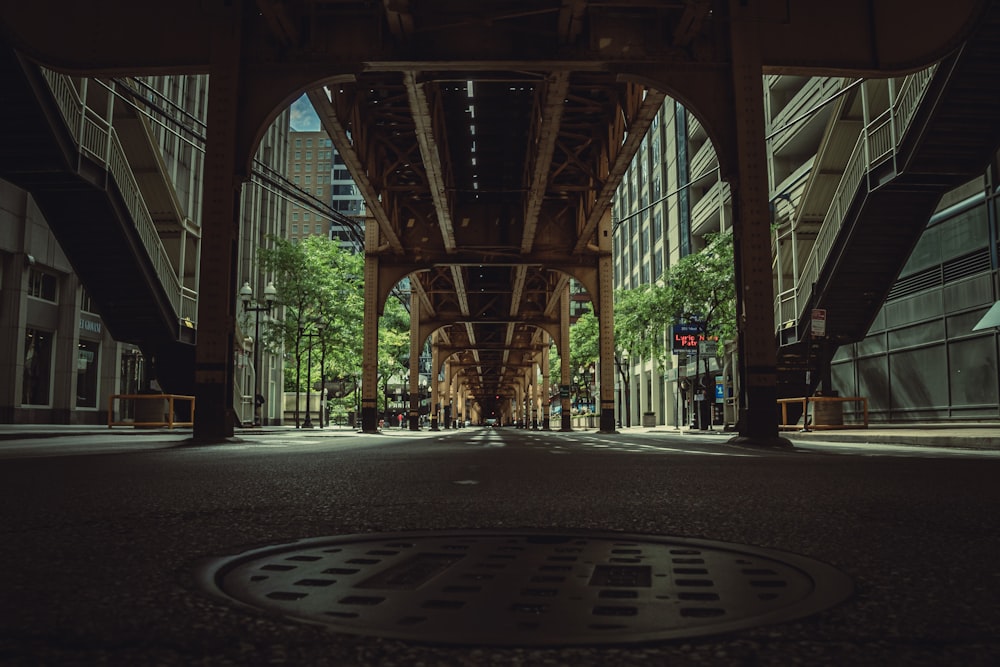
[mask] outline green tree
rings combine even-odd
[[[378,336],[377,379],[379,397],[382,401],[384,413],[389,411],[388,402],[390,381],[396,377],[409,377],[408,367],[403,364],[403,360],[408,360],[410,349],[410,315],[398,299],[390,297],[387,301],[382,315],[379,320]]]
[[[700,252],[686,256],[673,265],[667,275],[663,303],[666,313],[676,322],[700,325],[703,334],[724,341],[733,339],[736,334],[736,299],[732,232],[725,233],[706,235],[707,246]]]
[[[671,266],[661,283],[617,292],[615,308],[615,331],[618,348],[627,349],[633,357],[657,359],[661,368],[665,367],[670,349],[664,345],[664,333],[672,324],[697,324],[704,336],[726,342],[736,337],[736,299],[732,232],[706,235],[708,244],[702,251],[686,256]]]
[[[588,310],[580,316],[570,329],[570,369],[571,373],[576,369],[582,366],[588,366],[598,360],[600,352],[599,329],[599,322],[592,310]]]
[[[707,245],[700,252],[686,256],[671,266],[661,284],[620,292],[616,296],[615,331],[619,346],[630,351],[631,355],[641,358],[655,358],[661,369],[665,368],[667,355],[672,353],[670,347],[664,344],[664,333],[674,324],[694,324],[705,338],[724,342],[734,339],[737,334],[736,317],[736,296],[732,232],[706,235]],[[704,375],[708,376],[710,357],[704,357]]]
[[[285,391],[303,391],[310,376],[318,384],[323,377],[359,372],[363,331],[357,313],[363,311],[363,258],[343,250],[334,242],[324,237],[307,237],[299,245],[275,237],[271,246],[259,249],[262,268],[273,275],[278,317],[273,318],[266,329],[265,343],[286,349],[289,362],[285,368]],[[305,368],[310,359],[313,368]]]
[[[634,289],[617,291],[615,295],[615,314],[614,323],[616,347],[620,350],[627,350],[632,358],[641,358],[656,359],[661,369],[665,368],[667,351],[664,346],[664,331],[671,321],[669,316],[665,316],[664,288],[660,286],[643,285]]]
[[[570,378],[581,368],[588,368],[599,359],[600,349],[599,321],[591,309],[580,315],[570,329]],[[586,382],[591,383],[595,378],[588,377]],[[568,377],[565,382],[569,382]],[[581,377],[581,381],[585,379]],[[578,397],[578,401],[582,400]]]

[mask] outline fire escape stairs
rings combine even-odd
[[[778,332],[778,397],[809,396],[818,386],[821,370],[839,346],[863,340],[944,193],[982,173],[1000,146],[1000,88],[992,83],[1000,79],[1000,8],[995,2],[968,41],[955,53],[940,63],[908,128],[899,143],[894,157],[868,169],[849,203],[840,231],[821,267],[811,293],[794,326]],[[826,310],[826,338],[820,341],[809,336],[812,309]]]
[[[139,345],[145,355],[156,358],[161,372],[159,379],[166,391],[189,394],[193,386],[194,328],[184,327],[134,223],[123,193],[107,168],[79,145],[61,112],[53,91],[39,67],[22,57],[8,45],[0,43],[0,74],[5,84],[5,99],[0,109],[0,177],[29,192],[63,252],[115,340]]]

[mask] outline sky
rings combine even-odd
[[[321,128],[319,120],[307,96],[304,94],[291,105],[290,126],[292,130],[299,131],[319,131]]]

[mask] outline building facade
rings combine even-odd
[[[158,384],[150,353],[139,342],[117,339],[76,269],[88,247],[63,247],[66,225],[94,229],[94,253],[120,242],[118,237],[100,235],[114,216],[113,226],[125,227],[124,237],[142,239],[139,261],[152,266],[157,277],[151,289],[166,292],[181,340],[196,341],[205,128],[209,82],[207,76],[163,77],[108,81],[64,76],[38,69],[27,74],[47,81],[50,88],[35,99],[21,98],[23,108],[57,119],[45,130],[73,138],[70,149],[82,157],[59,176],[82,192],[94,185],[89,179],[95,172],[104,186],[91,191],[108,201],[89,207],[93,194],[67,213],[47,202],[48,219],[36,200],[46,194],[17,186],[20,173],[0,180],[0,351],[0,422],[9,423],[105,424],[132,417],[131,407],[111,397],[156,391]],[[262,290],[267,281],[257,270],[256,249],[270,234],[283,234],[287,215],[284,200],[255,179],[244,187],[240,250],[240,283],[247,282]],[[233,409],[239,420],[250,416],[255,378],[247,322],[243,317],[236,338],[237,385]],[[283,173],[287,153],[288,115],[286,111],[267,132],[255,158],[260,167]],[[277,398],[281,388],[281,351],[264,353],[264,390]],[[136,277],[110,261],[100,269],[110,282],[136,282]],[[70,119],[85,118],[89,131],[79,132]],[[106,147],[101,152],[93,149],[94,136]],[[52,138],[39,135],[33,138],[41,145]]]
[[[872,422],[991,420],[1000,418],[997,330],[972,331],[975,324],[998,298],[997,160],[983,173],[965,184],[942,191],[941,198],[926,227],[869,328],[858,342],[838,346],[830,366],[829,394],[867,399]],[[763,78],[774,256],[775,324],[779,344],[809,303],[812,286],[828,254],[848,215],[858,215],[856,188],[878,188],[871,177],[902,154],[914,118],[920,116],[924,92],[934,75],[933,69],[902,78],[863,81],[832,77],[767,76]],[[705,247],[705,235],[732,227],[732,206],[727,183],[721,182],[714,148],[698,120],[678,103],[668,99],[651,127],[613,202],[614,286],[620,290],[660,281],[674,262]],[[620,424],[691,425],[694,393],[686,379],[692,362],[674,353],[664,369],[651,360],[629,358],[621,349],[616,361],[623,370],[615,387]],[[714,363],[721,391],[704,399],[716,402],[712,427],[733,426],[738,417],[734,346],[728,346]]]
[[[356,252],[362,252],[365,209],[364,201],[347,168],[325,131],[292,131],[289,138],[287,174],[294,187],[289,193],[288,239],[296,244],[304,237],[319,235],[335,240],[344,247]]]

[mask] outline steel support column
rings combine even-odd
[[[440,350],[437,341],[437,334],[435,333],[432,340],[431,350],[432,360],[431,376],[429,381],[429,385],[431,389],[430,404],[430,431],[439,431],[438,419],[439,421],[439,397],[440,395],[439,386]]]
[[[202,249],[198,309],[198,339],[195,355],[195,393],[197,408],[194,418],[193,437],[199,441],[222,441],[234,435],[233,405],[235,364],[234,355],[235,312],[237,293],[238,244],[242,182],[236,165],[243,163],[237,155],[237,131],[242,85],[242,74],[240,65],[242,38],[239,4],[216,7],[211,19],[215,21],[211,47],[210,86],[207,116],[204,189],[202,213]]]
[[[599,332],[599,359],[598,370],[600,374],[599,393],[600,406],[599,419],[599,431],[603,433],[615,433],[614,394],[614,364],[615,346],[614,323],[613,278],[613,260],[611,254],[611,213],[610,208],[605,214],[598,227],[598,242],[602,252],[598,260],[599,308],[598,314]]]
[[[410,431],[419,431],[419,361],[422,344],[420,333],[420,298],[415,292],[411,291],[410,306],[410,347],[409,370],[409,395],[410,393],[408,420]]]
[[[445,363],[444,383],[445,389],[445,394],[443,398],[443,422],[445,430],[451,428],[451,422],[453,418],[452,413],[452,402],[453,392],[452,383],[453,373],[452,364],[453,358],[449,358]]]
[[[767,155],[764,133],[765,126],[759,17],[740,0],[731,0],[732,77],[735,129],[737,144],[737,179],[730,183],[733,202],[738,311],[740,323],[740,367],[744,392],[742,399],[745,409],[738,436],[762,444],[791,444],[778,436],[776,352],[769,216]]]
[[[543,348],[541,353],[542,383],[541,399],[542,419],[542,430],[550,431],[550,364],[549,345],[550,335],[546,332],[542,334]]]
[[[564,288],[561,296],[559,325],[560,329],[560,365],[561,383],[560,387],[561,415],[561,422],[560,431],[566,432],[571,431],[571,400],[568,393],[563,394],[563,388],[568,384],[571,377],[570,362],[570,341],[569,332],[570,310],[570,297],[569,284],[567,283]]]
[[[375,433],[378,429],[377,396],[378,324],[380,299],[379,280],[380,276],[378,256],[374,252],[378,246],[379,234],[379,226],[372,220],[368,220],[365,229],[365,245],[366,251],[364,267],[364,299],[361,404],[362,431],[366,433]]]
[[[538,372],[536,368],[537,362],[533,360],[529,366],[530,380],[530,397],[531,413],[530,417],[532,430],[538,430],[539,426],[538,413],[538,401],[539,397],[538,376]]]

